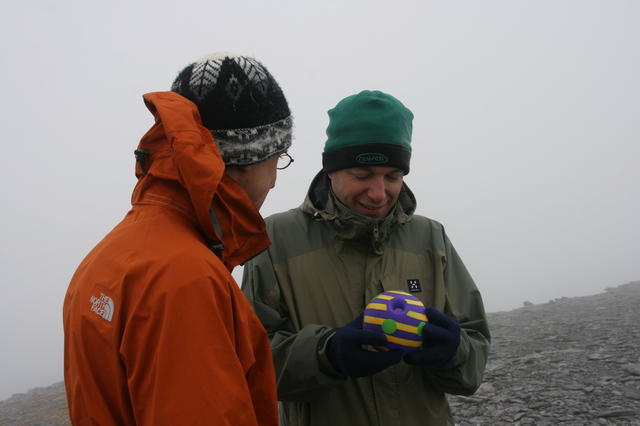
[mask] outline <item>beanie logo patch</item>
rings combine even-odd
[[[384,164],[388,163],[389,159],[385,154],[379,153],[362,153],[355,157],[355,161],[360,164],[369,165],[373,165]]]

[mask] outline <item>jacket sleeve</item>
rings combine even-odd
[[[446,296],[445,313],[451,316],[459,322],[461,329],[461,336],[457,353],[445,368],[439,369],[424,369],[429,381],[437,388],[444,392],[452,394],[469,395],[473,394],[481,384],[486,365],[490,344],[490,332],[481,296],[474,282],[458,254],[443,230],[445,251],[444,262],[444,281]]]
[[[131,402],[138,425],[180,425],[203,424],[230,425],[277,425],[277,407],[275,391],[275,380],[269,352],[268,337],[232,278],[204,276],[185,281],[181,286],[167,286],[167,290],[156,295],[135,308],[129,317],[123,334],[120,352],[126,370]],[[177,275],[162,278],[180,280]]]
[[[334,369],[326,357],[324,350],[326,342],[334,331],[328,326],[311,324],[306,325],[297,330],[289,316],[281,294],[268,251],[264,251],[244,265],[242,289],[252,305],[270,337],[276,376],[279,399],[283,401],[306,401],[313,400],[324,392],[344,382],[346,377]]]

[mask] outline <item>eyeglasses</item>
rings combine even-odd
[[[286,169],[288,167],[293,163],[294,159],[286,152],[284,152],[280,154],[278,158],[277,169],[280,170]]]

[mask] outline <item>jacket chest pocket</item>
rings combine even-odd
[[[323,252],[317,252],[307,256],[299,256],[289,262],[288,268],[281,281],[281,289],[286,296],[289,312],[294,312],[298,315],[301,326],[308,324],[322,324],[334,327],[343,325],[353,320],[362,310],[362,300],[364,291],[364,281],[358,272],[363,270],[363,266],[357,264],[356,259],[341,259],[333,252],[328,250]]]
[[[432,305],[434,300],[434,295],[439,281],[434,275],[434,270],[430,256],[424,255],[420,255],[408,253],[400,258],[396,265],[383,268],[383,275],[379,282],[382,289],[381,291],[388,291],[393,290],[406,292],[418,298],[427,306]]]

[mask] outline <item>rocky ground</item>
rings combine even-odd
[[[525,306],[517,310],[489,314],[492,337],[492,348],[484,383],[475,395],[467,397],[449,397],[457,425],[640,425],[640,281],[608,289],[603,293],[588,297],[558,299],[545,304]],[[0,403],[0,425],[68,425],[63,384],[59,383],[48,387],[35,389],[23,394],[17,394]]]
[[[527,306],[513,311],[491,314],[489,318],[492,335],[492,346],[485,381],[477,393],[469,397],[450,397],[450,402],[458,425],[640,425],[640,282],[632,282],[593,296],[558,299],[545,304]]]

